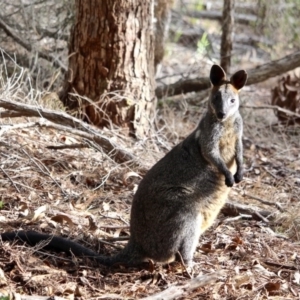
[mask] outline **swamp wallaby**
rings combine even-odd
[[[76,256],[86,256],[94,258],[98,263],[108,266],[120,263],[130,265],[138,264],[148,259],[160,262],[171,262],[178,250],[187,266],[191,264],[199,237],[213,222],[224,204],[230,189],[234,183],[241,181],[243,176],[242,157],[242,119],[239,113],[239,100],[238,91],[245,85],[247,78],[247,73],[243,70],[237,72],[227,81],[225,71],[219,66],[213,64],[210,74],[210,79],[213,85],[208,103],[208,108],[196,129],[182,142],[176,146],[151,168],[141,182],[132,202],[130,229],[130,239],[126,247],[117,255],[110,257],[102,256],[95,252],[67,239],[31,231],[22,231],[1,233],[2,240],[9,240],[18,239],[33,244],[43,241],[48,240],[48,246],[62,251],[71,252]]]

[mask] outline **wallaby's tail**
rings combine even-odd
[[[95,252],[83,246],[76,242],[58,236],[47,234],[40,233],[35,231],[17,231],[13,232],[7,232],[0,234],[3,241],[10,241],[19,240],[27,243],[32,246],[36,245],[42,242],[46,245],[42,245],[43,248],[48,248],[52,249],[56,251],[61,251],[65,252],[69,254],[71,253],[78,257],[87,257],[96,260],[100,264],[107,266],[110,266],[115,263],[115,257],[108,257],[102,256]]]

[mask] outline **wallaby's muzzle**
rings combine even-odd
[[[226,114],[226,113],[220,111],[220,112],[217,113],[217,117],[219,120],[223,120],[225,118]]]

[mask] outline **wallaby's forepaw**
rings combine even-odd
[[[232,174],[230,173],[231,174],[225,177],[225,182],[226,186],[231,187],[234,185],[235,180]]]
[[[235,173],[234,177],[235,183],[238,183],[242,181],[243,177],[243,170],[241,170],[243,169],[239,170]]]

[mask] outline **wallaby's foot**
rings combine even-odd
[[[225,182],[226,186],[231,187],[234,185],[235,181],[235,179],[231,173],[230,172],[230,176],[229,173],[225,178]]]
[[[242,181],[243,177],[243,169],[238,170],[235,174],[234,177],[235,184],[236,183],[238,183]]]

